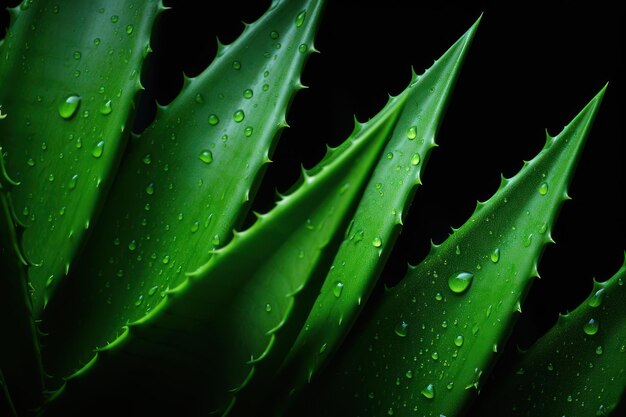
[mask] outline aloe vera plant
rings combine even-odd
[[[320,123],[300,123],[296,110],[287,142],[276,147],[295,93],[304,87],[300,79],[321,23],[322,46],[330,38],[345,50],[334,28],[363,21],[369,9],[320,0],[275,0],[235,37],[218,43],[211,64],[184,77],[181,91],[158,103],[153,122],[147,115],[159,70],[159,52],[170,14],[189,5],[147,0],[98,2],[25,0],[10,10],[11,23],[0,49],[0,301],[0,416],[102,415],[123,414],[222,415],[597,415],[607,415],[617,407],[626,386],[622,305],[618,302],[623,286],[623,267],[611,280],[597,285],[585,304],[566,316],[525,354],[487,376],[502,352],[513,350],[507,340],[533,282],[545,243],[550,242],[556,218],[604,95],[605,88],[555,138],[548,135],[544,149],[513,178],[504,179],[494,197],[479,205],[470,219],[394,285],[397,250],[431,237],[427,228],[414,233],[409,209],[423,178],[444,178],[439,159],[426,170],[439,128],[445,130],[444,110],[458,99],[452,93],[482,19],[489,19],[489,10],[454,41],[471,20],[444,28],[445,43],[430,50],[418,46],[436,43],[405,33],[407,56],[438,60],[404,63],[430,69],[407,78],[371,120],[355,123],[352,133],[292,183],[295,171],[283,152],[307,128],[323,142],[337,143],[332,133],[319,134]],[[278,162],[292,175],[263,177],[276,148]],[[412,30],[413,14],[404,13],[392,30]],[[458,138],[448,137],[440,151],[462,149]],[[544,121],[528,116],[519,126],[540,127]],[[281,190],[270,208],[269,188],[277,183]],[[420,188],[413,211],[428,205]],[[376,94],[373,82],[358,88],[365,94]],[[327,120],[335,111],[311,112]],[[470,406],[478,391],[484,391],[474,410]],[[380,7],[380,21],[392,9]],[[405,223],[408,232],[395,244]],[[371,43],[370,51],[387,52]],[[313,84],[313,92],[330,87]],[[394,286],[381,295],[382,284]],[[332,68],[339,75],[346,64]],[[562,117],[549,111],[550,121]]]

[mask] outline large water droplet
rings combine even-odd
[[[419,164],[421,160],[420,154],[416,153],[412,155],[410,160],[411,164],[415,166]]]
[[[242,122],[244,119],[245,118],[245,114],[243,110],[242,109],[238,109],[240,110],[235,111],[233,115],[233,120],[238,123]]]
[[[399,322],[394,329],[395,334],[398,336],[402,337],[406,337],[408,333],[408,325],[409,324],[404,321]]]
[[[247,137],[251,137],[253,133],[253,127],[251,126],[247,126],[244,130],[244,135]]]
[[[238,70],[242,69],[241,68],[241,62],[236,60],[234,61],[233,61],[232,65],[233,69]]]
[[[450,276],[448,280],[448,284],[450,289],[454,292],[459,294],[465,292],[469,287],[472,282],[474,274],[467,272],[459,272]]]
[[[500,257],[500,250],[501,249],[497,248],[490,254],[490,258],[493,263],[497,263],[499,261]]]
[[[153,195],[154,193],[154,185],[153,183],[149,183],[145,190],[148,195]]]
[[[298,49],[300,53],[306,53],[308,49],[308,47],[307,45],[303,43],[304,44],[300,44]]]
[[[133,33],[134,29],[133,25],[127,25],[126,29],[126,33],[129,35]]]
[[[251,89],[245,89],[243,93],[243,97],[246,99],[251,99],[253,96],[253,90]]]
[[[68,188],[71,190],[75,189],[77,184],[78,175],[76,174],[72,176],[68,182]]]
[[[208,116],[208,121],[211,126],[214,126],[218,124],[219,123],[219,119],[217,115],[213,114],[212,114]]]
[[[278,39],[280,35],[279,34],[277,31],[271,31],[270,36],[270,38],[274,40]]]
[[[433,384],[429,384],[421,390],[421,394],[426,398],[428,399],[432,399],[435,397],[435,393]]]
[[[213,160],[213,155],[211,151],[207,149],[205,149],[200,152],[199,156],[198,156],[200,160],[206,164],[210,164]]]
[[[458,335],[454,340],[454,342],[455,346],[460,347],[463,345],[464,341],[464,337],[462,335]]]
[[[81,101],[81,97],[77,95],[70,95],[60,104],[58,108],[58,112],[61,117],[65,119],[69,119],[76,113]]]
[[[99,158],[102,156],[104,148],[104,141],[99,141],[93,148],[91,152],[92,156],[95,158]]]
[[[306,18],[306,10],[302,10],[296,17],[295,22],[295,26],[297,27],[301,27],[303,24]]]
[[[539,194],[543,196],[547,194],[548,192],[548,186],[547,182],[542,182],[539,187],[538,190]]]
[[[333,289],[333,293],[336,298],[339,298],[341,295],[343,290],[344,284],[343,282],[339,281],[337,281],[334,286]]]
[[[107,100],[100,106],[99,111],[102,115],[109,115],[112,111],[112,104],[111,100]]]
[[[594,335],[598,332],[599,326],[599,324],[595,319],[591,318],[588,322],[584,324],[583,328],[584,332],[588,335]]]
[[[407,138],[411,140],[415,139],[417,135],[417,131],[416,126],[411,126],[407,131]]]
[[[604,297],[605,289],[603,288],[598,289],[600,290],[595,291],[593,295],[589,298],[588,303],[589,307],[597,307],[601,305],[603,297]]]
[[[382,246],[382,239],[380,237],[376,237],[372,240],[372,244],[373,246],[378,248]]]

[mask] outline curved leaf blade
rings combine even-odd
[[[560,134],[553,138],[548,135],[545,148],[512,179],[503,178],[501,186],[494,196],[485,203],[478,203],[477,209],[468,221],[439,246],[434,245],[431,252],[423,262],[409,270],[404,280],[385,294],[380,303],[374,306],[368,322],[358,328],[352,341],[335,359],[327,374],[334,377],[323,381],[321,396],[330,399],[319,405],[324,415],[341,415],[348,412],[354,415],[373,414],[412,415],[415,411],[424,416],[457,415],[480,387],[482,375],[491,365],[509,333],[520,305],[537,271],[537,262],[545,244],[551,241],[550,231],[562,202],[567,198],[566,189],[603,95],[603,88]]]
[[[281,370],[281,382],[277,385],[291,396],[298,392],[328,360],[338,348],[362,309],[388,257],[401,230],[403,220],[423,174],[430,153],[435,146],[435,138],[464,60],[479,23],[479,18],[462,37],[423,74],[419,76],[411,83],[410,102],[404,109],[360,202],[345,238],[341,244],[315,303]],[[286,402],[284,398],[277,401],[284,407]]]
[[[68,375],[91,358],[95,347],[106,345],[120,334],[123,326],[148,314],[161,302],[167,290],[184,282],[186,272],[194,270],[208,260],[212,249],[225,243],[246,214],[247,202],[254,193],[281,130],[285,125],[285,113],[296,91],[301,88],[299,77],[307,57],[314,51],[313,40],[323,4],[323,0],[298,0],[294,1],[274,1],[268,11],[256,22],[246,26],[239,38],[231,45],[220,45],[216,59],[197,78],[187,78],[182,91],[171,104],[159,107],[154,123],[131,144],[90,242],[85,251],[86,259],[75,269],[76,279],[67,281],[63,294],[45,317],[46,332],[50,334],[45,352],[50,372],[56,375]],[[65,309],[70,302],[75,308]]]
[[[11,123],[0,124],[1,143],[7,155],[7,171],[22,185],[12,193],[13,201],[21,219],[29,225],[23,236],[25,255],[37,265],[29,268],[28,275],[32,291],[34,314],[38,317],[60,278],[67,273],[102,200],[123,149],[122,133],[132,108],[132,99],[140,89],[139,73],[148,45],[152,24],[162,7],[158,0],[126,1],[94,1],[72,0],[62,2],[43,0],[36,1],[24,0],[21,5],[11,10],[12,24],[1,48],[4,59],[0,68],[0,99],[4,112],[11,115]],[[81,31],[77,37],[76,22],[81,22]]]
[[[626,263],[606,282],[594,282],[593,291],[585,301],[572,312],[561,316],[555,326],[522,355],[515,367],[516,371],[503,379],[490,381],[494,387],[482,395],[478,415],[493,416],[549,416],[553,415],[606,416],[610,415],[626,392],[626,310],[623,303],[626,296]]]
[[[110,345],[98,351],[97,356],[84,368],[68,379],[61,407],[68,407],[94,390],[92,384],[120,377],[126,368],[134,369],[137,375],[144,375],[156,360],[159,364],[159,383],[141,387],[152,393],[157,389],[172,393],[188,387],[178,387],[172,384],[181,372],[196,378],[195,388],[200,395],[192,400],[194,409],[228,414],[232,410],[238,395],[267,370],[278,366],[307,314],[297,314],[298,310],[308,311],[310,304],[301,306],[303,290],[328,269],[328,256],[336,246],[335,242],[343,230],[397,119],[397,108],[404,105],[406,94],[390,101],[385,111],[365,125],[357,125],[352,136],[338,148],[330,151],[318,166],[304,173],[297,189],[279,201],[270,213],[261,216],[250,229],[236,234],[232,242],[222,249],[215,250],[211,259],[176,288],[167,292],[164,301],[147,316],[127,326],[125,333]]]

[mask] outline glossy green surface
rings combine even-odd
[[[152,25],[162,7],[159,0],[69,0],[61,2],[48,0],[24,0],[21,5],[11,10],[11,26],[0,48],[2,59],[0,63],[0,100],[3,112],[9,115],[10,123],[0,123],[0,142],[6,154],[7,172],[21,185],[11,195],[20,220],[29,225],[23,236],[23,245],[26,256],[37,265],[27,270],[32,293],[34,314],[38,316],[61,279],[73,266],[74,257],[84,242],[85,234],[102,202],[125,145],[123,138],[134,97],[141,87],[139,77],[142,62],[147,52]]]
[[[523,353],[515,366],[515,371],[502,380],[495,380],[492,389],[486,390],[487,398],[477,412],[483,416],[527,416],[609,416],[616,407],[626,390],[626,311],[623,304],[626,299],[626,264],[611,278],[604,282],[595,282],[590,296],[572,312],[561,316],[555,326],[527,351]]]
[[[545,244],[551,241],[550,232],[561,204],[567,197],[566,188],[604,93],[604,88],[559,135],[553,138],[548,136],[543,150],[511,179],[503,178],[500,188],[492,198],[478,206],[469,220],[440,245],[433,245],[431,252],[423,262],[409,270],[406,277],[395,287],[388,291],[378,304],[373,306],[367,322],[355,327],[352,342],[335,357],[319,394],[327,400],[320,403],[319,415],[396,415],[451,416],[458,415],[481,387],[484,377],[510,332],[520,305],[537,271],[538,259]]]
[[[409,104],[404,107],[390,139],[360,201],[356,212],[334,259],[332,265],[308,318],[282,367],[282,374],[278,384],[284,393],[293,396],[337,350],[363,307],[399,235],[404,217],[418,186],[431,150],[435,147],[435,137],[463,62],[478,25],[478,20],[431,68],[415,78],[406,92]],[[280,402],[284,404],[286,399],[281,397]]]
[[[59,297],[46,316],[44,328],[50,335],[46,352],[49,372],[55,375],[68,375],[92,357],[94,348],[103,346],[117,337],[125,324],[142,318],[158,305],[167,291],[185,281],[185,273],[194,270],[208,260],[213,249],[227,243],[247,212],[248,202],[255,192],[279,133],[284,126],[287,107],[301,86],[299,77],[306,59],[314,49],[313,40],[322,6],[320,0],[299,0],[284,2],[276,1],[258,21],[246,26],[239,38],[230,45],[221,45],[213,63],[194,79],[187,78],[182,91],[169,105],[159,108],[153,124],[130,144],[98,223],[81,261]],[[304,11],[306,16],[298,26],[296,18]],[[301,44],[309,45],[303,52],[298,49]],[[65,309],[70,302],[75,308]],[[79,279],[89,275],[89,280]]]

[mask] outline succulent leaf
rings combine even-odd
[[[11,123],[0,124],[1,144],[7,155],[7,171],[22,185],[12,192],[12,198],[21,219],[29,225],[23,236],[23,246],[27,257],[37,264],[27,271],[32,292],[34,315],[38,317],[61,277],[66,274],[103,199],[124,147],[122,136],[132,108],[132,99],[140,89],[139,74],[149,40],[152,24],[162,6],[158,0],[114,1],[94,1],[70,0],[62,2],[46,0],[24,0],[21,5],[11,10],[12,23],[1,48],[3,60],[0,70],[0,101],[3,112],[10,115]],[[80,23],[80,37],[77,27]]]
[[[19,185],[8,176],[4,166],[4,152],[0,146],[0,267],[2,271],[0,278],[0,330],[5,336],[0,344],[0,363],[2,390],[5,394],[0,400],[0,411],[5,407],[22,412],[37,407],[43,402],[44,386],[44,374],[42,365],[38,333],[32,313],[32,306],[27,284],[27,268],[29,264],[23,253],[20,241],[25,227],[19,222],[12,205],[11,194]]]
[[[479,204],[471,218],[440,245],[435,245],[425,260],[409,270],[403,281],[385,293],[381,301],[373,306],[367,322],[354,327],[354,336],[332,363],[327,373],[332,376],[317,394],[329,400],[319,404],[323,410],[317,415],[381,415],[385,413],[396,415],[413,415],[414,411],[426,416],[457,415],[481,387],[484,376],[507,337],[533,277],[537,276],[537,263],[545,244],[551,241],[550,232],[562,202],[567,198],[566,189],[604,93],[603,88],[557,137],[548,137],[544,149],[511,179],[503,178],[500,188],[490,200]]]
[[[98,389],[87,389],[92,382],[98,383],[129,367],[137,367],[145,372],[155,360],[159,363],[159,385],[184,369],[199,377],[196,389],[201,395],[193,405],[205,410],[227,414],[232,410],[237,394],[272,363],[277,367],[290,346],[305,318],[310,305],[300,305],[300,294],[318,278],[323,277],[328,268],[331,255],[345,226],[407,99],[407,94],[402,94],[391,101],[379,115],[365,125],[357,124],[351,137],[336,149],[330,149],[319,165],[308,171],[304,170],[302,178],[293,191],[278,201],[275,208],[267,214],[258,216],[258,220],[250,229],[236,234],[231,242],[223,248],[214,250],[209,261],[191,274],[177,287],[165,292],[165,298],[150,314],[127,326],[124,333],[109,345],[99,350],[95,358],[82,370],[69,377],[65,389],[64,403],[68,405]],[[177,388],[169,383],[165,390],[170,392]],[[151,385],[150,390],[165,389]],[[201,360],[204,358],[220,358],[216,360]],[[181,356],[179,348],[187,353]]]
[[[276,1],[257,22],[247,25],[238,39],[230,45],[220,45],[215,60],[196,78],[185,78],[185,85],[177,98],[166,106],[159,106],[155,122],[131,143],[112,187],[112,191],[86,250],[89,255],[76,267],[75,277],[91,276],[91,280],[69,279],[58,302],[51,306],[45,320],[48,337],[46,352],[51,373],[59,376],[71,374],[80,362],[85,363],[93,356],[93,348],[106,344],[116,338],[125,324],[142,318],[159,304],[167,290],[184,282],[186,273],[197,268],[209,259],[213,249],[226,243],[247,212],[248,200],[253,196],[279,134],[285,124],[285,113],[296,91],[300,89],[299,75],[307,58],[313,50],[313,40],[323,4],[322,0],[298,0],[294,1]],[[75,306],[71,311],[65,308],[68,302]]]
[[[555,326],[527,351],[522,353],[514,371],[500,380],[491,380],[477,410],[477,415],[488,416],[540,416],[562,415],[599,416],[618,415],[612,413],[626,391],[626,310],[623,303],[626,298],[626,263],[606,282],[595,282],[590,296],[572,312],[561,316]]]
[[[408,93],[410,104],[405,107],[361,200],[312,309],[281,370],[281,379],[277,387],[293,396],[337,350],[365,303],[387,259],[402,228],[402,222],[417,188],[421,183],[421,177],[432,149],[436,146],[435,138],[464,59],[479,23],[480,18],[461,38],[422,75],[414,77]],[[285,407],[285,398],[278,400]]]

